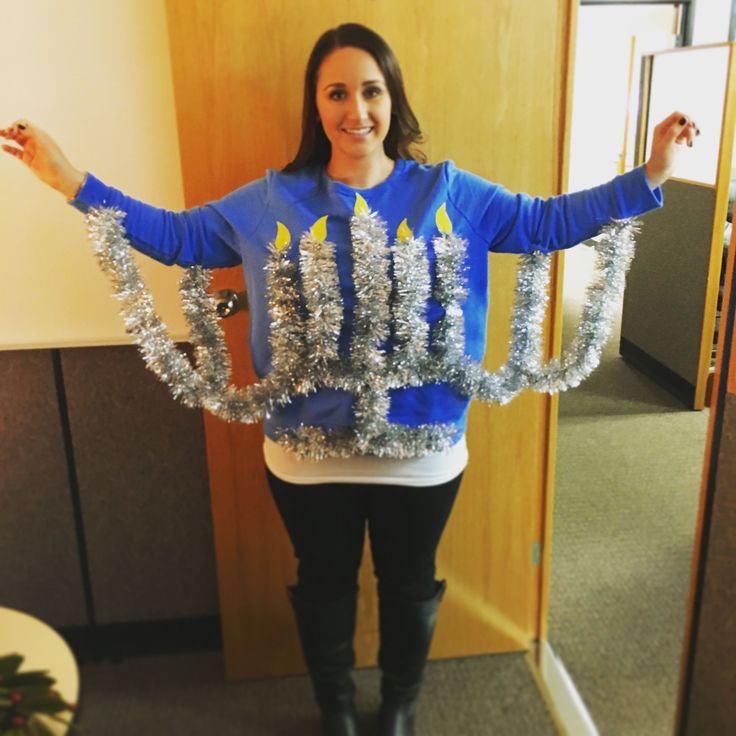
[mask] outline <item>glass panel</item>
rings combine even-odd
[[[676,171],[676,177],[714,186],[716,179],[724,106],[729,53],[729,49],[726,45],[718,47],[688,48],[683,50],[655,56],[653,61],[646,149],[648,158],[654,125],[675,109],[694,115],[701,132],[696,148],[683,150]]]

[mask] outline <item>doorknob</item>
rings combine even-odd
[[[214,296],[216,303],[216,310],[218,317],[223,318],[229,317],[239,311],[248,311],[248,300],[246,291],[236,292],[231,289],[223,289],[216,292]]]

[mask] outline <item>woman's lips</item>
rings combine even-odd
[[[374,128],[374,126],[365,126],[367,127],[353,129],[343,128],[343,132],[353,137],[361,138],[366,136],[370,134]]]

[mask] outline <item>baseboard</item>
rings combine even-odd
[[[195,652],[221,650],[223,645],[220,620],[218,616],[207,617],[107,624],[85,627],[64,627],[56,629],[72,650],[79,665],[108,661],[117,662],[130,658],[159,655],[171,655]]]
[[[695,401],[695,386],[625,338],[621,337],[619,348],[620,354],[625,361],[643,373],[656,383],[671,393],[678,399],[683,402],[688,409],[692,409]]]
[[[539,650],[539,668],[535,661],[535,653],[533,649],[528,652],[526,660],[535,678],[538,687],[551,713],[559,732],[563,736],[599,736],[599,733],[572,679],[560,659],[556,655],[547,641],[541,643]]]

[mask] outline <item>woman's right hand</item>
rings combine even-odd
[[[0,136],[11,141],[17,145],[2,144],[3,150],[21,161],[42,181],[63,194],[68,199],[73,199],[81,187],[85,177],[85,172],[78,170],[71,164],[55,141],[44,131],[21,118],[8,128],[0,129]]]

